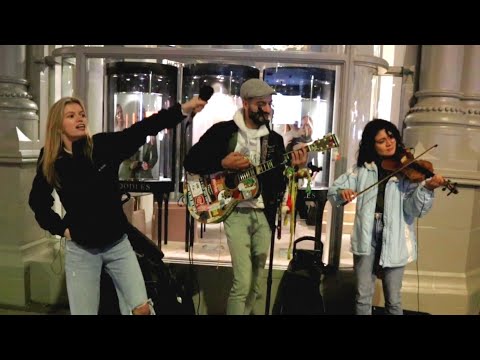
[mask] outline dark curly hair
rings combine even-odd
[[[375,149],[375,138],[379,131],[385,130],[387,134],[391,134],[396,139],[397,147],[394,157],[400,157],[399,155],[404,152],[405,147],[402,141],[400,133],[396,126],[391,122],[381,119],[372,119],[365,127],[362,134],[362,138],[359,145],[357,162],[357,166],[363,166],[366,161],[368,163],[374,161],[378,163],[381,160]]]

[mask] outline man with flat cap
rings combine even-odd
[[[285,150],[282,136],[271,129],[271,120],[273,115],[272,96],[276,91],[261,79],[249,79],[242,84],[240,91],[243,106],[234,115],[233,120],[217,123],[212,126],[189,151],[184,162],[185,171],[198,174],[208,174],[220,171],[239,171],[272,159],[275,164],[281,164]],[[258,176],[261,192],[258,197],[240,202],[224,222],[225,229],[232,262],[233,276],[233,283],[227,303],[227,315],[250,315],[260,294],[260,280],[266,261],[270,244],[271,234],[275,227],[276,198],[284,192],[286,183],[283,173],[285,166],[281,165]],[[292,155],[291,166],[306,165],[307,156],[305,149],[295,151]]]

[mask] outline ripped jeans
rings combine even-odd
[[[98,315],[100,296],[100,281],[101,271],[103,266],[112,279],[119,299],[120,311],[122,315],[132,314],[133,309],[148,302],[150,306],[150,313],[154,314],[152,303],[148,298],[143,276],[135,253],[126,234],[116,242],[102,249],[87,249],[71,240],[66,241],[65,271],[70,311],[71,315]]]

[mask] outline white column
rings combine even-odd
[[[465,45],[463,73],[461,84],[461,90],[463,94],[462,101],[464,110],[466,114],[465,117],[466,122],[474,126],[480,126],[480,45]]]
[[[415,94],[419,101],[409,112],[405,120],[404,141],[407,146],[414,147],[417,155],[436,143],[438,147],[426,154],[423,159],[431,161],[435,172],[459,183],[459,194],[448,196],[438,188],[435,192],[434,206],[427,216],[418,221],[418,262],[407,267],[403,287],[405,308],[415,310],[420,302],[420,310],[435,314],[478,314],[480,305],[477,300],[480,292],[480,258],[477,253],[480,248],[480,219],[478,215],[478,205],[480,178],[480,128],[478,118],[480,86],[479,67],[479,49],[475,46],[438,45],[432,46],[423,45],[422,50],[419,91]]]
[[[37,106],[31,99],[31,95],[27,92],[26,69],[26,45],[5,45],[0,47],[0,184],[0,197],[2,201],[2,209],[0,213],[0,290],[0,303],[21,306],[25,305],[29,298],[29,275],[28,258],[31,256],[35,241],[44,236],[44,232],[39,229],[28,206],[28,196],[35,170],[35,164],[38,154],[36,143],[38,136],[38,125]]]

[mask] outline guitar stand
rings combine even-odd
[[[315,236],[314,234],[315,240],[315,250],[320,250],[324,247],[321,242],[322,226],[324,209],[327,201],[327,197],[328,189],[327,187],[323,188],[312,188],[311,193],[309,197],[307,197],[304,189],[300,189],[297,191],[305,193],[305,198],[304,196],[305,201],[314,201],[315,205]]]

